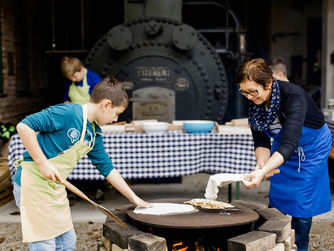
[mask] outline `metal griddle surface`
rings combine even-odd
[[[220,210],[214,209],[204,209],[204,210],[197,208],[200,211],[193,213],[188,214],[166,215],[151,215],[137,214],[133,212],[136,206],[132,206],[127,209],[127,216],[133,221],[145,225],[159,227],[163,228],[186,229],[193,229],[216,228],[228,227],[247,224],[255,222],[259,217],[257,213],[251,209],[235,205],[234,209],[224,209]],[[183,202],[192,199],[186,198],[170,198],[166,199],[161,199],[149,201],[151,203],[183,203]]]

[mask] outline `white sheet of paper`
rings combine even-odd
[[[174,203],[149,203],[153,206],[150,208],[136,207],[134,211],[134,213],[139,214],[159,215],[166,215],[177,214],[190,213],[198,211],[198,210],[191,205],[182,204]]]

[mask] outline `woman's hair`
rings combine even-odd
[[[61,58],[60,66],[62,74],[67,78],[71,79],[76,72],[80,72],[83,65],[81,61],[77,58],[75,57],[65,56]]]
[[[94,87],[90,97],[90,102],[96,104],[100,103],[103,99],[109,99],[112,103],[113,106],[122,106],[127,107],[129,102],[128,96],[123,86],[117,79],[109,77],[107,77],[103,79]]]
[[[264,59],[260,58],[257,58],[243,63],[240,67],[237,73],[236,79],[237,83],[241,83],[246,80],[254,81],[255,82],[264,86],[266,86],[267,83],[273,79],[272,75],[272,71],[269,66],[265,63]]]

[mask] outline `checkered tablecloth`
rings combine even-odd
[[[327,121],[326,119],[326,123],[330,130],[332,135],[332,147],[334,147],[334,122],[332,121]]]
[[[163,134],[127,133],[104,133],[104,142],[105,148],[111,159],[114,165],[124,178],[129,179],[152,178],[165,178],[176,177],[200,173],[245,173],[251,171],[254,167],[256,163],[254,152],[253,140],[251,134],[220,134],[216,133],[200,134],[189,134],[178,131],[173,131]],[[78,163],[68,178],[71,180],[97,180],[104,179],[91,163],[89,159],[85,155]],[[18,135],[13,135],[10,142],[9,149],[8,164],[13,175],[16,169],[12,166],[13,162],[21,156],[25,150],[23,145]]]

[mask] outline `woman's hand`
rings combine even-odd
[[[264,167],[265,163],[263,162],[258,162],[254,169],[254,171],[260,169]]]
[[[267,173],[266,172],[265,178],[270,178],[271,177],[275,174],[279,174],[280,173],[280,169],[276,168],[272,170]]]
[[[48,179],[53,181],[54,182],[58,181],[61,183],[63,183],[64,182],[56,167],[50,162],[47,160],[45,161],[39,165],[40,170],[43,176]]]
[[[258,187],[262,180],[263,180],[264,176],[264,171],[260,169],[258,169],[244,176],[244,180],[242,180],[242,184],[247,188],[251,188]]]
[[[143,200],[137,196],[135,196],[131,202],[140,207],[149,208],[153,206],[149,203]]]
[[[259,170],[263,168],[264,168],[265,164],[263,163],[259,164],[261,163],[257,163],[256,167],[255,167],[254,171]],[[272,177],[275,173],[276,172],[272,173],[273,172],[269,172],[265,174],[265,177],[266,179]]]

